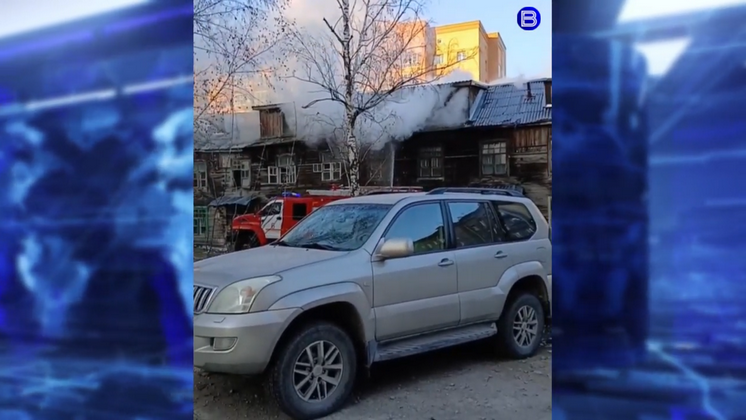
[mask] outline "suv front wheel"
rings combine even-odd
[[[498,322],[497,344],[501,352],[514,359],[521,359],[533,356],[537,351],[541,343],[544,330],[544,312],[542,304],[538,297],[527,293],[517,296],[509,302]]]
[[[317,322],[303,328],[282,347],[275,362],[269,372],[269,391],[281,410],[295,420],[310,420],[326,416],[341,409],[351,395],[356,375],[357,363],[354,345],[349,336],[337,326],[326,322]]]

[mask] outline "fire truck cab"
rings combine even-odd
[[[277,239],[286,232],[309,213],[327,203],[338,199],[345,198],[344,196],[285,196],[274,198],[255,214],[248,214],[236,217],[232,222],[233,250],[241,250],[264,245]]]
[[[332,190],[309,190],[307,196],[293,193],[273,198],[255,214],[248,214],[239,216],[233,219],[231,227],[231,249],[237,251],[265,245],[278,239],[308,214],[318,208],[330,202],[349,197],[349,192],[342,189]],[[423,190],[418,187],[378,189],[367,192],[369,194],[375,194],[397,192],[415,192]]]

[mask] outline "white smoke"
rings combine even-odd
[[[530,81],[539,79],[552,78],[552,58],[551,51],[541,71],[528,74],[524,74],[522,73],[517,76],[502,78],[491,81],[487,84],[492,85],[496,85],[513,84],[517,86],[523,85]]]
[[[343,92],[344,86],[341,57],[337,51],[339,44],[334,38],[326,23],[333,25],[342,17],[336,0],[291,0],[285,16],[294,22],[295,29],[305,43],[318,51],[318,59],[313,63],[291,56],[275,57],[282,62],[282,71],[273,74],[264,102],[281,104],[289,127],[298,138],[312,144],[341,138],[345,112],[341,102],[330,101],[330,92],[320,90],[319,86],[307,80],[329,79],[337,92]],[[467,73],[458,71],[430,83],[400,90],[394,93],[383,102],[360,117],[356,125],[356,135],[360,142],[378,149],[391,140],[404,140],[416,132],[428,128],[453,128],[466,122],[469,96],[465,89],[460,90],[444,84],[448,82],[470,80],[471,76]],[[355,9],[352,20],[359,21],[363,13]],[[360,103],[365,93],[356,92]]]

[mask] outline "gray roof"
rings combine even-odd
[[[469,125],[474,127],[495,126],[505,126],[524,125],[551,122],[552,116],[552,108],[546,106],[544,83],[548,81],[551,82],[551,78],[544,78],[521,83],[517,82],[490,86],[478,95]],[[530,84],[531,92],[531,97],[527,96],[528,90],[527,84]]]

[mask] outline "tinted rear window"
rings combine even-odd
[[[527,207],[520,203],[512,203],[493,201],[492,203],[510,240],[515,241],[520,241],[529,239],[534,235],[537,229],[536,223]]]

